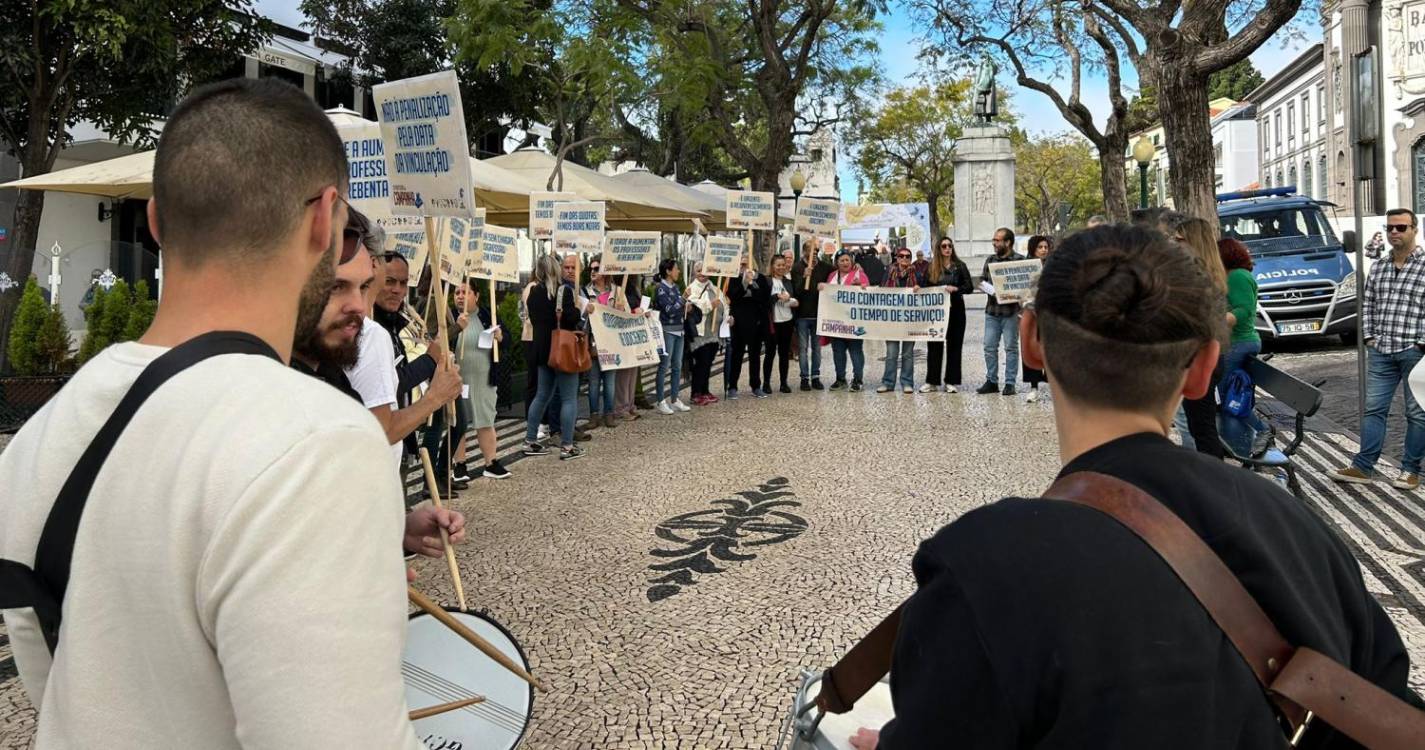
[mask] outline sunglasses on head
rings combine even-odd
[[[1413,224],[1386,224],[1385,228],[1388,232],[1403,233],[1413,228]]]
[[[352,226],[346,226],[343,231],[342,244],[339,265],[344,264],[352,260],[363,245],[366,234]],[[309,206],[321,199],[322,193],[306,200],[303,204]],[[352,210],[348,200],[338,193],[337,199],[347,206],[348,212]]]

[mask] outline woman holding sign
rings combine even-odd
[[[553,253],[542,255],[536,262],[535,277],[527,297],[528,317],[532,332],[532,363],[537,369],[537,392],[527,412],[526,456],[546,455],[548,451],[538,440],[539,423],[550,401],[558,390],[560,402],[561,461],[581,458],[584,452],[575,445],[574,428],[577,412],[578,374],[556,371],[548,365],[555,328],[571,331],[579,330],[582,318],[574,290],[562,282],[561,263]]]
[[[886,355],[882,383],[877,389],[877,393],[885,393],[895,390],[898,373],[900,385],[905,393],[913,393],[914,341],[909,341],[885,341]],[[884,286],[895,288],[909,288],[916,293],[925,282],[923,275],[916,270],[912,262],[912,252],[907,248],[902,247],[895,252],[895,262],[885,280]]]
[[[853,371],[853,378],[850,384],[850,391],[862,391],[864,363],[863,340],[830,337],[836,378],[829,390],[836,391],[848,388],[845,377],[847,356],[850,355]],[[851,251],[844,249],[836,254],[836,269],[826,281],[818,285],[818,289],[824,289],[829,285],[859,286],[864,290],[870,283],[866,274],[854,261]]]
[[[943,386],[945,393],[955,393],[962,382],[961,370],[963,341],[966,324],[965,292],[973,287],[973,281],[967,266],[957,255],[952,238],[944,235],[940,240],[937,252],[933,257],[927,279],[927,286],[943,286],[950,295],[952,303],[950,320],[943,342],[928,342],[927,381],[919,390],[923,393],[933,391],[942,385],[942,372],[941,363],[943,358]]]
[[[496,366],[493,360],[493,353],[503,339],[502,330],[492,327],[493,322],[488,306],[480,306],[480,280],[470,277],[467,282],[456,290],[456,308],[462,310],[456,324],[462,330],[460,342],[456,346],[462,380],[469,388],[469,398],[460,400],[465,420],[476,432],[478,445],[485,462],[480,474],[486,478],[503,479],[510,477],[510,472],[501,465],[496,457],[497,439],[494,427],[497,409]],[[465,445],[464,439],[457,439],[457,467],[463,464]],[[486,331],[491,331],[488,343],[483,335]]]
[[[770,391],[774,357],[778,358],[778,371],[780,378],[780,392],[786,394],[792,393],[788,379],[795,322],[794,311],[800,302],[793,296],[794,290],[791,281],[787,276],[791,263],[787,257],[779,255],[772,258],[770,282],[771,304],[770,335],[766,339],[765,357],[763,363],[763,391]]]
[[[600,367],[596,344],[591,333],[590,345],[592,366],[588,376],[589,388],[588,392],[590,415],[588,421],[590,427],[603,426],[611,429],[616,426],[615,409],[616,370],[605,371]],[[597,303],[607,305],[606,299],[614,291],[610,280],[601,273],[602,257],[596,254],[589,262],[590,283],[583,288],[583,296],[588,302],[587,314],[592,314],[592,304]]]
[[[692,386],[692,400],[695,405],[707,405],[720,400],[710,392],[710,377],[719,342],[719,330],[726,315],[727,302],[717,284],[704,273],[704,264],[700,261],[692,266],[696,280],[687,287],[687,296],[690,303],[700,311],[701,319],[694,327],[694,336],[688,343],[693,349]]]

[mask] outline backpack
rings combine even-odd
[[[1254,384],[1249,374],[1243,369],[1235,369],[1225,378],[1223,386],[1224,397],[1221,405],[1223,410],[1230,415],[1240,418],[1247,418],[1253,413],[1255,404]]]

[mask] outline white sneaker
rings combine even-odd
[[[675,413],[673,409],[669,405],[668,401],[665,398],[665,400],[658,402],[655,409],[661,414],[667,415],[671,415]]]
[[[944,386],[944,392],[952,394],[959,392],[956,386],[948,384]]]
[[[1026,403],[1032,403],[1036,402],[1039,398],[1039,391],[1036,389],[1031,389],[1030,393],[1026,397]]]
[[[907,386],[903,388],[903,393],[908,394],[912,394],[914,391],[913,387]]]
[[[537,439],[541,441],[545,440],[549,434],[548,429],[546,425],[540,425],[538,429]]]
[[[936,391],[936,387],[928,383],[922,385],[919,389],[919,393],[928,393]]]
[[[691,408],[683,403],[679,398],[678,400],[674,400],[671,404],[672,408],[680,412],[687,412],[691,411]]]

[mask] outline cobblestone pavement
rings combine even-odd
[[[454,503],[469,518],[470,542],[458,551],[468,600],[513,632],[552,691],[537,698],[526,748],[772,748],[790,705],[799,667],[821,668],[833,662],[912,590],[909,562],[918,542],[966,511],[1006,495],[1037,495],[1058,468],[1051,401],[967,394],[879,395],[869,392],[750,396],[669,418],[645,411],[642,420],[595,433],[584,460],[560,463],[554,456],[510,461],[513,480],[479,480]],[[1321,474],[1353,448],[1349,435],[1327,433],[1309,438],[1301,454],[1304,499],[1342,532],[1362,561],[1369,588],[1384,603],[1410,645],[1417,691],[1425,685],[1425,502],[1382,486],[1340,489]],[[5,651],[0,656],[0,748],[26,747],[34,722]],[[980,315],[972,310],[964,354],[967,387],[983,382]],[[449,604],[456,600],[442,561],[421,561],[419,587]],[[502,453],[515,450],[523,427],[507,421],[500,424]],[[880,376],[879,345],[870,346],[865,378],[873,389]],[[736,548],[713,543],[733,527],[748,536]]]

